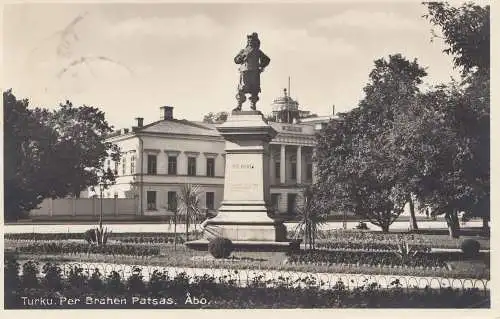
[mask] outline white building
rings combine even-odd
[[[172,215],[176,208],[176,196],[180,191],[182,186],[188,183],[199,185],[202,192],[202,207],[209,213],[215,213],[223,198],[225,160],[225,141],[212,124],[175,119],[172,106],[163,106],[160,120],[143,126],[143,118],[137,118],[134,127],[117,131],[109,136],[108,141],[117,144],[123,153],[120,163],[112,163],[109,159],[105,165],[115,169],[118,174],[116,184],[104,191],[104,197],[137,198],[140,216]],[[284,123],[269,122],[278,133],[271,143],[270,165],[271,169],[271,204],[275,214],[292,214],[299,194],[304,186],[311,183],[313,178],[313,167],[312,158],[315,141],[316,123]]]

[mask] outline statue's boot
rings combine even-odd
[[[252,94],[251,98],[250,96],[251,105],[251,109],[255,111],[256,109],[256,104],[258,100],[259,102],[259,98],[257,94]]]

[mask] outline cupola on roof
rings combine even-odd
[[[285,110],[292,111],[297,111],[299,108],[299,103],[291,98],[288,94],[286,87],[283,91],[284,91],[284,95],[275,99],[274,100],[272,104],[273,111],[281,111]]]

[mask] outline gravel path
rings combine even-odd
[[[16,225],[12,224],[3,226],[3,233],[82,233],[92,227],[96,226],[95,222],[87,224],[39,224],[35,225],[21,224]],[[166,223],[159,224],[114,224],[106,225],[113,233],[132,232],[174,232],[174,225]],[[446,224],[442,221],[427,221],[421,223],[421,228],[430,229],[445,228]],[[343,227],[343,222],[329,222],[322,226],[322,230],[338,229]],[[409,226],[409,222],[394,222],[391,226],[391,230],[407,230]],[[482,221],[470,221],[462,225],[466,227],[481,227]],[[177,233],[185,233],[185,225],[177,225]],[[357,224],[357,222],[347,222],[347,229],[353,229]],[[286,223],[287,229],[292,230],[296,227],[297,223]],[[369,229],[378,230],[379,228],[368,223]],[[201,229],[198,225],[197,229]]]

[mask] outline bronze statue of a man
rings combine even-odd
[[[246,100],[246,94],[250,94],[251,107],[252,111],[256,109],[256,103],[259,99],[258,95],[261,91],[260,86],[260,73],[263,72],[265,67],[267,67],[270,62],[270,58],[263,53],[260,49],[260,41],[257,33],[253,33],[247,36],[247,45],[244,49],[240,51],[234,59],[235,63],[240,65],[239,69],[240,73],[240,79],[238,87],[238,93],[236,97],[238,103],[236,108],[232,111],[241,111],[242,105]]]

